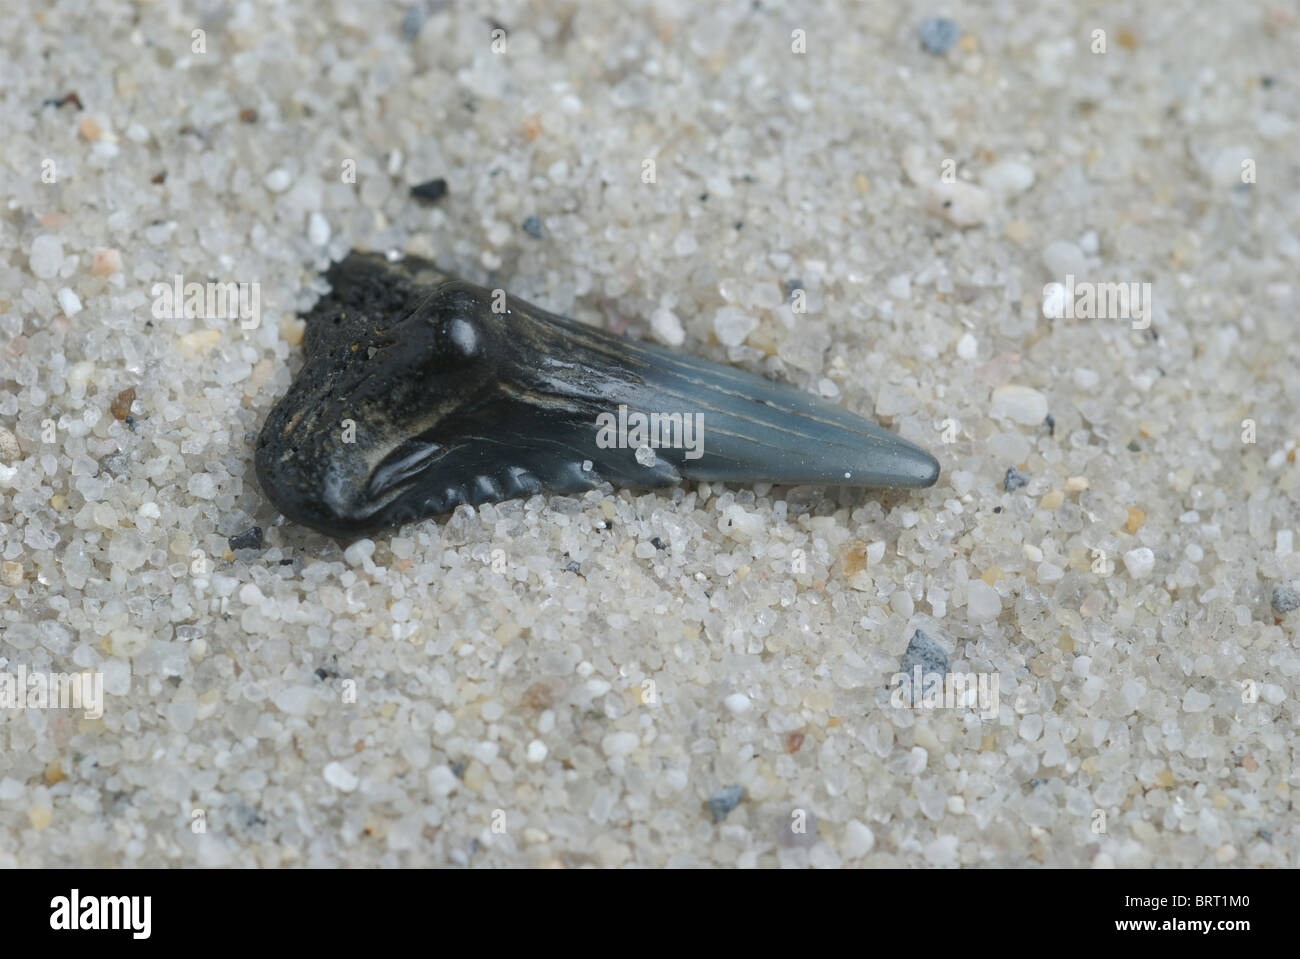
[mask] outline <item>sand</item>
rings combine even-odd
[[[924,5],[802,3],[458,4],[191,4],[13,0],[0,53],[0,688],[29,693],[0,710],[0,866],[1296,866],[1300,848],[1292,791],[1300,786],[1296,417],[1300,18],[1284,4],[1003,2]],[[873,418],[940,457],[939,484],[917,492],[692,485],[653,495],[614,489],[485,505],[343,545],[279,518],[252,477],[252,439],[301,360],[302,312],[323,291],[319,270],[353,248],[411,252],[554,311],[778,378]],[[40,702],[52,674],[84,673],[102,688],[102,711]],[[160,291],[176,284],[245,284],[242,299],[186,312]],[[946,680],[951,697],[910,695],[899,675]],[[446,195],[417,201],[411,188],[441,177]]]

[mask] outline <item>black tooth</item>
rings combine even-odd
[[[538,492],[579,493],[606,483],[647,490],[669,486],[684,479],[844,486],[925,487],[936,482],[940,464],[928,453],[876,425],[809,394],[759,376],[664,348],[625,339],[508,298],[506,312],[495,312],[493,292],[449,277],[415,256],[393,264],[380,254],[354,253],[326,273],[334,289],[307,315],[306,362],[285,397],[271,411],[256,442],[256,471],[262,488],[286,516],[338,536],[447,512],[464,503],[479,504]],[[620,412],[659,417],[677,442],[657,449],[654,464],[645,466],[631,448],[608,448],[597,423]],[[344,440],[342,423],[353,422],[356,436]]]

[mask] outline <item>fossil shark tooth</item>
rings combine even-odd
[[[464,502],[475,505],[541,492],[577,493],[604,482],[634,488],[658,488],[686,480],[873,487],[927,487],[937,480],[940,465],[928,452],[818,397],[748,372],[614,335],[446,275],[415,256],[393,264],[379,254],[353,253],[326,273],[332,289],[306,317],[306,361],[287,393],[271,411],[256,444],[256,473],[267,496],[287,517],[341,538],[450,511]]]

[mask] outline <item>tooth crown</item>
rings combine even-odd
[[[453,278],[415,256],[393,264],[378,254],[354,253],[327,272],[332,289],[307,316],[306,361],[287,394],[272,409],[257,441],[256,473],[270,500],[291,519],[342,537],[450,511],[464,502],[474,505],[541,492],[573,493],[604,483],[655,489],[684,479],[854,486],[930,486],[938,477],[938,463],[920,448],[817,397],[747,372],[610,334]]]

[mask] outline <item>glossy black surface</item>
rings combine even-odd
[[[438,272],[432,264],[412,256],[393,264],[379,254],[354,253],[327,272],[332,289],[306,317],[306,361],[287,394],[272,409],[257,441],[256,472],[266,494],[286,516],[341,538],[444,513],[462,503],[479,504],[540,492],[573,493],[605,483],[636,488],[656,488],[687,480],[883,487],[924,487],[935,483],[940,467],[930,454],[861,418],[804,392],[744,371],[604,332]],[[598,417],[617,417],[621,406],[625,415],[673,416],[701,425],[699,446],[663,446],[638,457],[635,447],[602,447]],[[687,439],[676,427],[668,439]]]

